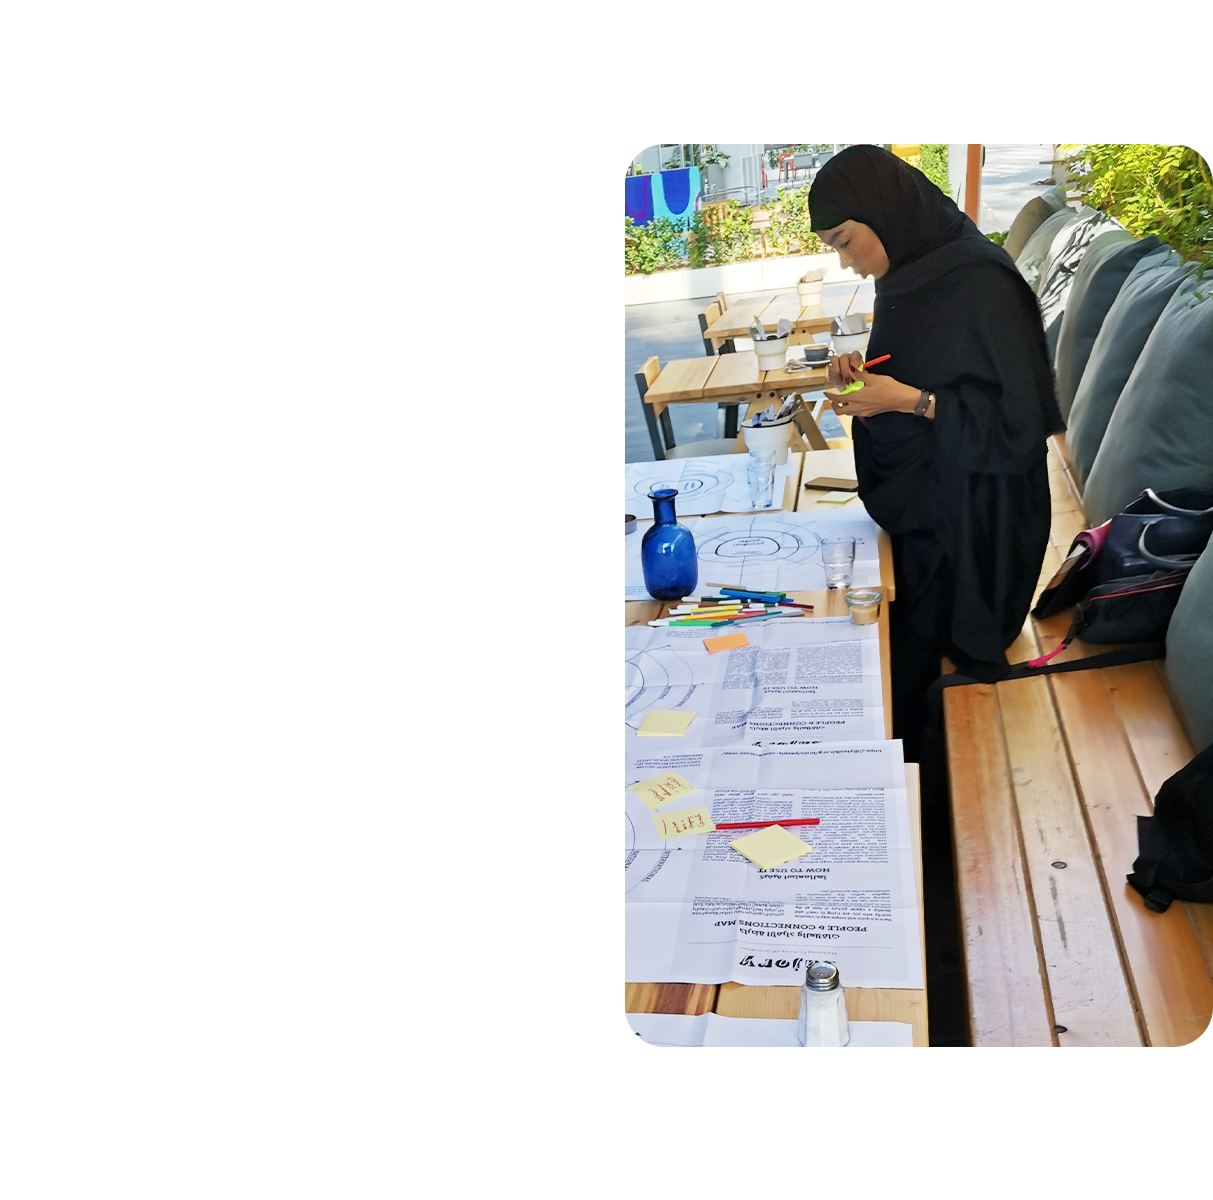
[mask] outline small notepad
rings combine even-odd
[[[715,831],[715,827],[708,808],[703,805],[695,808],[667,813],[653,813],[653,820],[659,836],[667,840]]]
[[[856,498],[855,492],[833,491],[816,497],[817,501],[822,503],[839,504],[844,504]]]
[[[761,869],[767,869],[792,860],[810,852],[812,848],[781,826],[773,825],[729,843],[732,848],[752,861]]]
[[[649,809],[654,810],[673,800],[682,798],[694,791],[696,787],[677,772],[665,772],[629,786],[629,790],[633,791]]]
[[[743,633],[738,632],[717,637],[703,639],[705,648],[710,652],[717,652],[728,649],[744,647],[751,644]]]
[[[637,732],[637,736],[683,736],[694,718],[695,712],[660,710],[651,710],[645,716]]]

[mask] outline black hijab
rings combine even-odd
[[[962,236],[970,222],[953,201],[922,173],[878,145],[851,145],[824,163],[811,186],[808,202],[813,232],[831,229],[850,219],[867,225],[877,233],[889,259],[891,273]]]

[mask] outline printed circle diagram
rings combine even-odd
[[[625,724],[632,729],[637,729],[650,709],[679,709],[689,704],[696,687],[691,670],[685,660],[673,650],[661,647],[634,652],[625,661]]]
[[[697,493],[706,492],[714,492],[722,495],[734,482],[734,477],[731,473],[724,471],[692,470],[680,478],[663,480],[637,479],[631,484],[630,493],[638,499],[647,499],[650,491],[659,488],[672,488],[677,490],[678,496],[675,500],[676,509],[683,497],[694,498]]]
[[[701,562],[709,563],[721,560],[742,560],[751,558],[766,562],[792,564],[808,563],[815,556],[820,546],[820,537],[809,528],[771,520],[767,517],[760,526],[752,523],[742,527],[720,532],[698,543],[698,556]]]

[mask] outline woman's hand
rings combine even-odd
[[[836,413],[864,418],[891,411],[912,412],[920,399],[920,390],[902,383],[887,375],[862,371],[863,356],[856,351],[844,357],[832,357],[827,382],[832,388],[840,388],[857,379],[864,384],[863,388],[842,396],[836,391],[826,390],[825,394]]]
[[[832,388],[840,388],[863,376],[862,370],[864,359],[862,353],[855,350],[844,356],[831,356],[827,382],[828,386]]]

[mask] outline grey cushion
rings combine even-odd
[[[1213,305],[1213,279],[1199,284],[1189,276],[1179,285],[1155,325],[1118,400],[1084,486],[1083,507],[1092,525],[1102,523],[1132,501],[1148,486],[1160,491],[1187,486],[1213,487]]]
[[[1059,185],[1028,201],[1014,218],[1007,236],[1004,247],[1013,259],[1017,258],[1031,236],[1048,217],[1066,206],[1066,191],[1064,186]]]
[[[1054,247],[1060,238],[1060,246],[1051,252],[1051,261],[1038,289],[1050,357],[1054,356],[1062,316],[1068,300],[1074,275],[1090,247],[1099,237],[1122,229],[1118,222],[1103,213],[1096,211],[1067,227],[1054,239]]]
[[[1054,239],[1061,230],[1080,218],[1076,210],[1067,208],[1053,214],[1043,222],[1028,240],[1022,251],[1016,258],[1016,265],[1031,287],[1036,290],[1044,263]]]
[[[1173,249],[1163,247],[1142,257],[1123,284],[1099,329],[1069,413],[1066,443],[1081,481],[1086,481],[1119,397],[1158,318],[1188,270]]]
[[[1206,549],[1188,576],[1169,626],[1166,641],[1165,672],[1176,699],[1180,714],[1196,750],[1200,751],[1213,742],[1213,589],[1213,549]]]
[[[1056,393],[1062,415],[1068,420],[1074,398],[1100,327],[1128,275],[1143,257],[1162,244],[1154,234],[1138,240],[1124,229],[1102,233],[1092,242],[1075,273],[1058,332],[1055,355]]]

